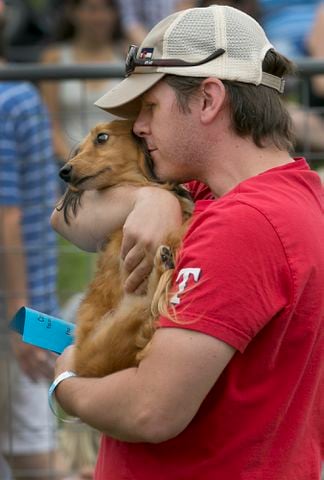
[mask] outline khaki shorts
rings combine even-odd
[[[47,396],[48,394],[48,383],[44,381],[35,383],[22,373],[15,359],[9,354],[5,355],[4,352],[0,354],[0,452],[9,455],[24,455],[45,453],[56,449],[56,420],[49,408]]]

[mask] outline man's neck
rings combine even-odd
[[[281,150],[273,146],[267,146],[263,148],[259,148],[250,140],[235,137],[232,142],[229,142],[222,152],[218,152],[216,157],[209,162],[206,178],[203,180],[217,196],[222,196],[234,188],[241,182],[273,168],[293,162],[293,160],[287,151]]]

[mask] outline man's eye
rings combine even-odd
[[[109,134],[107,133],[101,132],[103,133],[99,133],[96,138],[96,143],[101,144],[102,144],[107,142],[109,138]]]

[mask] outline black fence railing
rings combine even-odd
[[[0,69],[0,80],[25,80],[32,81],[55,80],[93,79],[116,78],[123,78],[125,73],[125,68],[123,64],[107,64],[97,65],[89,64],[67,65],[43,65],[39,63],[21,63],[2,65]]]
[[[298,139],[297,143],[296,154],[306,156],[309,162],[316,166],[319,164],[324,166],[324,141],[317,142],[315,138],[315,143],[311,137],[315,137],[315,133],[312,123],[315,117],[320,118],[323,123],[323,132],[324,130],[324,100],[315,106],[311,104],[311,95],[310,91],[311,77],[320,74],[324,74],[324,59],[302,58],[293,60],[296,67],[296,74],[288,78],[286,84],[286,97],[289,99],[293,98],[302,111],[302,119],[300,119],[301,111],[297,113],[298,129]],[[47,81],[86,80],[111,79],[123,78],[125,74],[125,67],[123,63],[96,64],[60,65],[59,64],[47,65],[35,62],[30,63],[22,62],[1,64],[0,73],[0,81],[29,81],[34,82]],[[321,133],[321,128],[317,125],[315,129],[317,129],[316,138],[322,137]]]
[[[315,166],[324,165],[324,140],[317,143],[317,139],[322,136],[320,133],[322,127],[316,124],[314,129],[313,122],[315,117],[320,118],[323,123],[323,132],[324,130],[324,96],[322,103],[315,105],[311,105],[311,77],[315,75],[324,74],[324,58],[320,59],[308,58],[296,58],[294,62],[296,69],[295,75],[287,79],[286,86],[286,94],[287,98],[293,98],[303,112],[302,120],[301,117],[301,111],[297,113],[298,130],[296,154],[306,156],[309,162]],[[9,63],[1,65],[0,72],[0,81],[29,81],[37,83],[43,81],[91,80],[106,79],[122,79],[125,74],[125,67],[123,63],[96,64],[60,65],[59,64],[47,65],[35,62],[18,62],[16,63]],[[314,142],[312,138],[317,137]]]
[[[87,79],[118,78],[124,77],[125,72],[125,68],[123,63],[92,65],[94,64],[62,65],[43,65],[39,63],[9,63],[1,66],[0,71],[0,80],[28,80],[32,81],[49,80]],[[294,61],[297,69],[296,72],[297,76],[302,78],[324,73],[324,59],[301,58]]]

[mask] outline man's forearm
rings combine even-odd
[[[3,270],[2,274],[4,279],[3,285],[6,301],[7,313],[8,319],[22,306],[28,303],[27,289],[26,266],[24,249],[22,240],[22,236],[20,224],[20,210],[15,207],[2,208],[0,210],[0,222],[1,228],[0,241]]]
[[[137,368],[131,368],[103,378],[87,378],[75,377],[67,379],[57,387],[56,395],[58,400],[66,412],[79,418],[84,422],[114,438],[124,441],[133,442],[151,442],[158,441],[158,432],[154,432],[152,414],[149,404],[150,394],[146,396],[137,377]]]
[[[82,202],[76,216],[71,218],[69,225],[65,221],[63,211],[55,209],[52,214],[51,221],[52,227],[62,236],[83,250],[91,252],[95,252],[100,249],[103,243],[113,232],[122,227],[127,217],[132,210],[136,198],[135,193],[138,187],[125,186],[98,191],[84,191],[82,198]]]
[[[71,218],[70,224],[65,223],[63,211],[54,210],[51,219],[52,227],[62,236],[85,251],[97,251],[103,243],[113,232],[124,227],[124,234],[130,230],[132,238],[129,243],[134,244],[134,235],[141,237],[138,232],[153,245],[153,251],[155,251],[163,237],[175,228],[178,228],[182,221],[180,205],[176,197],[170,192],[161,188],[153,187],[136,187],[128,185],[99,191],[87,191],[83,194],[81,206],[78,211],[76,217]],[[124,245],[124,257],[127,253],[128,247]],[[154,215],[151,214],[154,207]],[[145,230],[145,234],[141,233]]]
[[[57,386],[57,399],[67,413],[74,415],[95,428],[121,441],[159,443],[175,437],[187,427],[196,414],[206,396],[234,354],[236,349],[211,336],[180,328],[160,328],[155,332],[149,352],[136,368],[129,368],[101,378],[84,378],[74,377],[65,379]],[[65,371],[73,370],[75,350],[75,345],[67,348],[56,361],[56,377]]]

